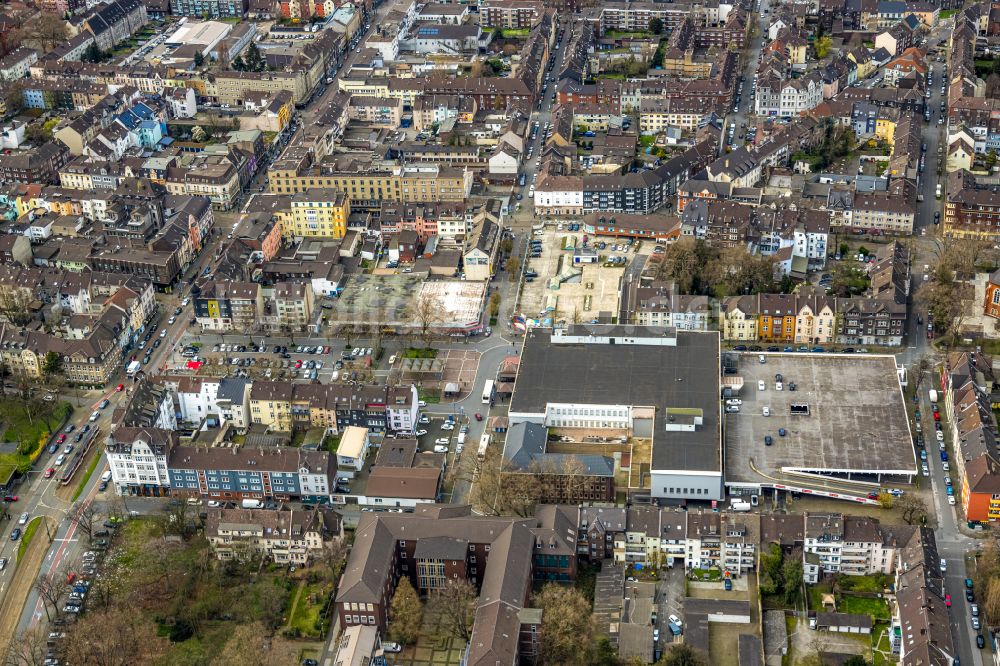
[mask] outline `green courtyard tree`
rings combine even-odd
[[[55,375],[61,373],[63,368],[62,362],[62,358],[56,351],[50,351],[45,354],[43,362],[42,370],[45,375]]]
[[[390,622],[387,635],[394,641],[403,644],[414,644],[419,636],[423,615],[423,607],[417,594],[408,578],[404,576],[400,580],[390,604]]]
[[[648,26],[649,31],[655,35],[660,35],[663,31],[664,26],[661,18],[654,17],[650,19]]]

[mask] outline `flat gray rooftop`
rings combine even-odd
[[[642,407],[654,407],[652,470],[717,471],[721,469],[721,449],[719,423],[720,370],[719,359],[719,334],[715,332],[677,331],[677,346],[622,343],[626,338],[659,337],[656,332],[667,330],[636,327],[593,327],[594,331],[617,339],[615,343],[555,343],[550,329],[532,329],[527,333],[509,411],[513,414],[543,414],[548,403]],[[665,432],[667,408],[697,408],[702,410],[703,424],[692,431]]]
[[[918,468],[903,397],[896,372],[895,358],[888,356],[812,354],[764,354],[767,363],[761,364],[756,353],[731,354],[738,359],[738,375],[745,381],[738,397],[743,401],[739,413],[725,413],[726,481],[760,482],[765,480],[749,466],[766,475],[798,470],[824,473],[855,474],[915,474]],[[792,414],[792,404],[808,406],[808,415]],[[783,375],[783,391],[776,391],[776,373]],[[765,435],[773,437],[773,446],[765,446]],[[786,428],[787,436],[779,437],[779,428]],[[770,417],[762,416],[765,405],[770,411]],[[764,391],[758,389],[758,381],[764,381]],[[796,385],[796,391],[789,391],[789,382]]]

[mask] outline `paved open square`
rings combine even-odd
[[[726,477],[726,481],[765,482],[768,475],[801,472],[867,480],[878,474],[908,475],[917,473],[916,455],[893,357],[861,355],[729,353],[726,360],[736,364],[738,374],[726,376],[731,381],[737,376],[738,399],[742,401],[738,412],[726,412],[725,419]],[[766,445],[765,437],[771,437],[772,445]]]

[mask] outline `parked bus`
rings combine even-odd
[[[484,389],[482,399],[483,404],[492,404],[494,398],[495,390],[495,384],[494,380],[487,380]]]
[[[485,459],[488,447],[490,443],[491,439],[491,433],[487,430],[481,437],[481,438],[477,454],[478,459],[481,461]]]

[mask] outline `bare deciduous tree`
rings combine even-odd
[[[34,297],[30,291],[18,287],[0,286],[0,313],[7,321],[16,326],[23,326],[31,321],[30,304]]]
[[[5,661],[6,666],[43,666],[47,657],[47,634],[45,628],[39,623],[30,629],[19,633],[13,638],[7,647]]]
[[[79,528],[87,537],[88,541],[92,539],[95,525],[96,511],[92,503],[77,502],[73,507],[71,511],[73,518]]]
[[[896,508],[900,511],[902,517],[907,524],[912,524],[923,521],[927,515],[927,508],[924,500],[914,493],[907,493],[896,499],[895,504]]]
[[[163,653],[164,639],[158,637],[154,627],[143,614],[137,612],[127,604],[115,604],[106,609],[90,611],[81,617],[67,633],[65,644],[65,662],[80,666],[131,666],[138,663],[152,663]]]
[[[46,613],[46,617],[50,620],[54,617],[58,617],[61,611],[60,606],[61,601],[66,589],[64,584],[59,580],[48,575],[42,574],[34,583],[33,588],[43,603],[43,607]]]
[[[268,666],[272,663],[271,644],[264,626],[258,622],[237,626],[233,631],[218,657],[218,663],[228,664],[232,666]]]
[[[438,299],[425,294],[419,297],[411,309],[411,316],[417,326],[417,335],[426,348],[434,337],[434,328],[442,322],[442,307]]]
[[[453,637],[466,641],[470,639],[474,617],[477,595],[474,585],[464,578],[447,580],[444,587],[435,591],[429,599],[429,608],[440,614],[445,628]]]
[[[69,38],[69,29],[63,17],[54,12],[41,12],[24,22],[18,30],[17,35],[20,41],[35,45],[43,51],[49,51]]]

